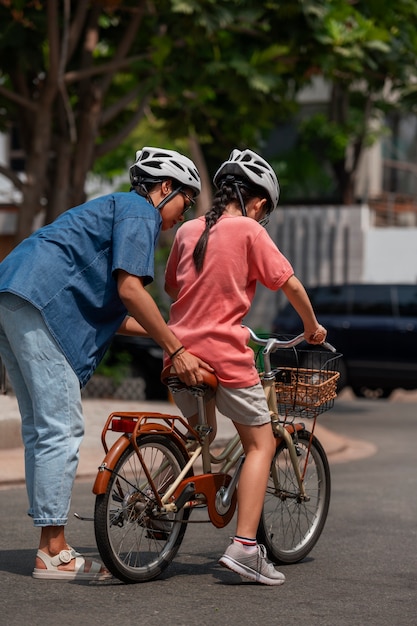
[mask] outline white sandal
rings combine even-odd
[[[46,569],[34,568],[32,575],[36,579],[59,580],[65,581],[74,580],[105,580],[111,578],[111,574],[105,571],[101,571],[102,567],[101,563],[92,560],[90,570],[87,572],[85,571],[86,559],[72,548],[65,550],[61,550],[58,555],[51,557],[39,549],[37,555],[45,565]],[[58,569],[59,565],[68,563],[75,558],[75,567],[73,571]]]

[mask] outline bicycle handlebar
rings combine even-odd
[[[300,334],[293,338],[288,340],[281,340],[271,337],[265,339],[258,337],[252,329],[247,326],[244,326],[249,332],[251,339],[256,343],[261,346],[265,346],[263,353],[265,354],[269,354],[275,351],[280,348],[291,348],[296,346],[305,341],[304,335]],[[322,346],[332,352],[336,353],[336,348],[328,342],[325,342],[321,344],[311,344]]]
[[[293,338],[288,340],[281,340],[271,337],[265,339],[258,337],[252,329],[246,326],[244,326],[249,332],[251,338],[255,343],[264,347],[262,352],[264,360],[264,380],[274,380],[274,373],[271,366],[270,354],[281,348],[292,348],[305,341],[304,335],[300,334]],[[315,345],[322,346],[335,354],[336,350],[330,343],[325,342],[321,344],[312,344]]]

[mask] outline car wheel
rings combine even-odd
[[[389,397],[392,393],[392,389],[388,389],[380,387],[372,388],[364,386],[359,387],[353,386],[352,389],[355,395],[360,398],[375,399],[385,399]]]

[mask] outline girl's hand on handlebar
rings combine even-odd
[[[182,382],[190,386],[202,383],[203,379],[200,369],[204,369],[211,373],[214,373],[213,368],[208,364],[199,358],[191,354],[191,353],[184,349],[172,359],[172,363],[176,372],[176,373]]]
[[[305,340],[309,343],[314,344],[321,344],[326,341],[327,331],[322,325],[319,325],[315,331],[313,332],[305,330],[304,333]]]

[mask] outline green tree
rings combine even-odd
[[[309,145],[331,164],[337,183],[339,199],[346,204],[354,203],[354,190],[359,161],[365,147],[370,146],[386,129],[384,125],[387,113],[394,110],[410,110],[417,103],[415,83],[417,60],[417,0],[398,0],[394,3],[377,0],[306,0],[299,3],[306,20],[308,35],[305,42],[304,52],[310,59],[309,72],[311,76],[321,75],[330,86],[331,93],[327,111],[313,116],[301,125],[301,138],[300,147]]]
[[[233,146],[252,146],[261,151],[273,126],[295,113],[297,93],[318,74],[331,85],[331,97],[327,113],[308,122],[303,142],[318,144],[333,168],[343,201],[351,203],[358,162],[364,146],[376,138],[375,123],[390,107],[415,106],[416,97],[409,81],[415,73],[417,51],[416,36],[417,0],[397,0],[395,5],[384,0],[157,0],[0,0],[0,127],[16,126],[25,152],[25,170],[22,178],[0,164],[0,173],[9,178],[22,193],[22,206],[19,213],[18,240],[30,234],[35,214],[44,206],[48,222],[66,209],[85,200],[85,176],[105,158],[106,169],[113,173],[126,168],[134,153],[133,137],[138,128],[150,127],[157,137],[170,138],[164,142],[189,152],[203,174],[207,194],[211,188],[208,174]],[[202,208],[206,208],[209,198],[203,198]]]
[[[110,150],[133,129],[142,116],[147,97],[146,88],[134,81],[131,68],[146,65],[144,56],[133,52],[138,32],[145,16],[145,2],[125,2],[124,10],[118,10],[117,3],[36,1],[26,2],[2,0],[0,7],[0,19],[3,26],[0,41],[2,83],[0,87],[0,98],[4,113],[3,125],[16,124],[25,155],[25,177],[17,180],[4,166],[0,172],[12,179],[22,194],[22,209],[19,213],[17,240],[30,234],[34,217],[42,206],[47,207],[47,221],[51,221],[62,211],[83,201],[85,178],[97,156]],[[112,137],[100,136],[101,129],[111,124],[115,130]],[[151,72],[142,71],[145,86]],[[130,74],[123,73],[130,67]]]
[[[97,159],[120,146],[146,115],[160,117],[166,122],[166,131],[173,139],[189,137],[189,148],[200,169],[204,171],[201,141],[221,146],[222,155],[235,144],[237,135],[242,143],[257,141],[262,130],[272,124],[272,107],[283,101],[284,87],[276,58],[286,50],[282,45],[265,47],[264,41],[270,30],[263,6],[253,1],[231,0],[182,0],[126,0],[122,1],[46,0],[0,0],[0,19],[3,26],[0,36],[0,103],[3,128],[12,123],[17,127],[26,157],[24,177],[20,178],[2,165],[0,173],[8,177],[22,193],[17,240],[30,234],[34,217],[41,207],[46,207],[46,220],[51,221],[64,210],[85,200],[85,178]],[[269,103],[265,101],[267,93],[272,97]]]

